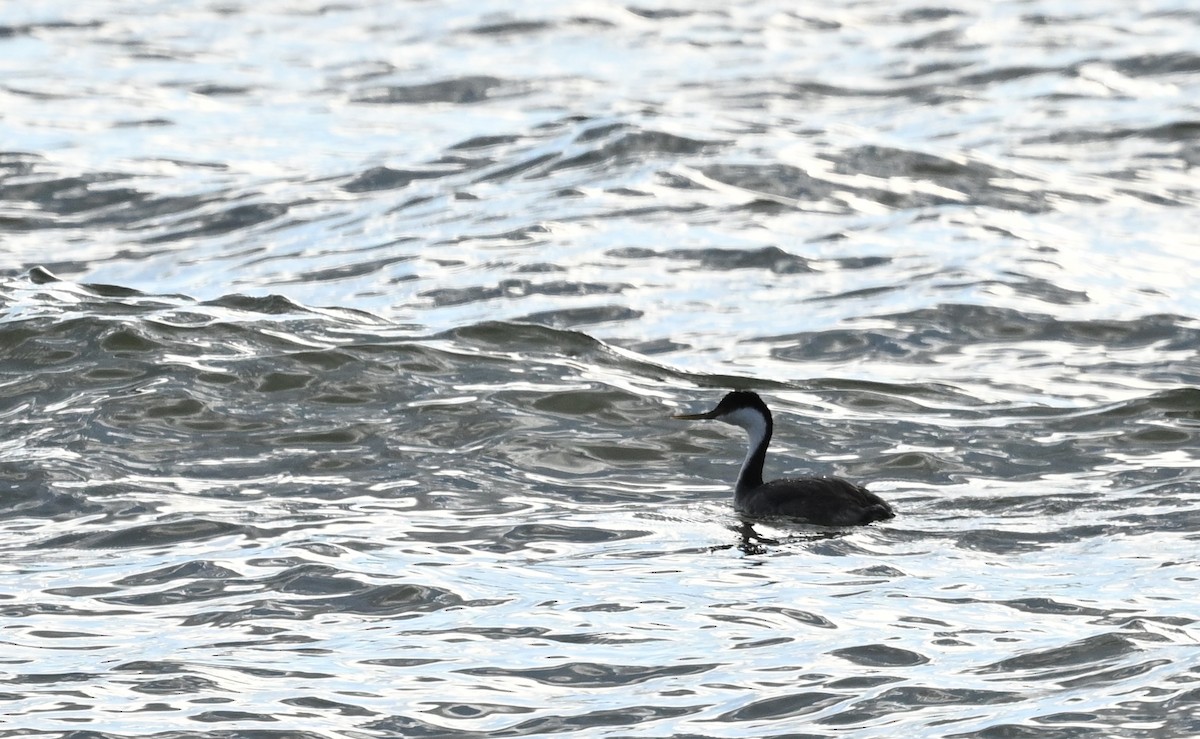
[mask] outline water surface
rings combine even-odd
[[[1200,304],[1196,303],[1200,15],[1186,3],[841,4],[819,9],[762,1],[743,6],[460,3],[40,3],[0,10],[0,650],[0,736],[207,737],[757,736],[1158,737],[1200,734],[1200,658],[1194,592],[1200,536]],[[838,474],[867,482],[899,510],[894,521],[846,531],[737,517],[729,501],[743,442],[733,428],[671,421],[672,413],[705,410],[733,387],[760,391],[777,413],[769,474]]]

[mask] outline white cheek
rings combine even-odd
[[[766,423],[764,418],[759,412],[743,407],[721,418],[724,422],[741,427],[747,431],[751,439],[756,443],[766,432]]]

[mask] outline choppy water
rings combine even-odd
[[[209,737],[755,736],[1184,737],[1200,734],[1200,452],[1200,196],[1200,13],[1187,2],[1012,3],[652,4],[350,3],[7,3],[0,17],[0,736]],[[671,422],[671,413],[709,408],[728,387],[757,388],[777,410],[769,473],[837,473],[868,482],[900,511],[896,520],[851,531],[739,520],[729,503],[743,442],[731,429]]]

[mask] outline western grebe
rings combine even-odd
[[[813,524],[832,526],[859,525],[892,518],[895,514],[887,503],[863,487],[838,477],[805,477],[774,480],[764,483],[762,472],[773,429],[772,414],[756,392],[736,391],[727,394],[714,409],[706,413],[677,415],[673,418],[684,420],[715,420],[740,427],[748,433],[749,448],[737,479],[734,502],[738,511],[751,516],[784,516],[797,518]]]

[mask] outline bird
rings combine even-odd
[[[779,516],[792,518],[815,525],[840,526],[862,525],[894,518],[895,512],[888,503],[862,486],[842,478],[829,476],[810,476],[763,481],[763,468],[773,429],[772,414],[759,394],[749,391],[733,391],[724,396],[714,409],[705,413],[674,415],[678,420],[715,420],[743,428],[748,434],[748,451],[739,473],[735,488],[734,505],[739,512],[752,517]]]

